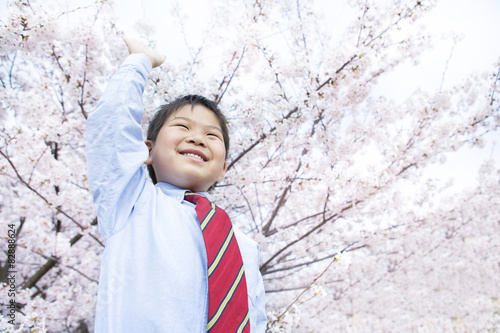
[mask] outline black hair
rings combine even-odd
[[[229,148],[229,144],[230,140],[227,125],[227,120],[222,112],[219,108],[216,103],[202,96],[193,94],[179,97],[170,103],[162,105],[158,110],[150,121],[147,133],[147,140],[155,142],[160,131],[167,119],[182,107],[186,105],[190,105],[193,107],[197,105],[200,105],[205,107],[214,113],[220,124],[222,132],[225,149],[225,158],[227,159]],[[149,174],[154,184],[158,182],[152,164],[147,165]]]

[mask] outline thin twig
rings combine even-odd
[[[67,11],[63,12],[59,15],[57,16],[60,17],[67,14],[74,12],[78,10],[85,9],[89,8],[93,6],[93,5],[94,4],[83,7],[78,7],[72,10]]]
[[[15,62],[17,55],[17,49],[14,53],[13,59],[9,70],[9,82],[11,89],[14,89],[12,81],[12,74]]]
[[[455,39],[454,43],[451,49],[450,54],[446,62],[444,71],[443,72],[440,85],[439,92],[442,92],[442,89],[443,87],[446,74],[450,62],[454,51],[454,49],[457,43],[457,40]]]
[[[238,188],[242,196],[246,202],[250,212],[252,219],[253,223],[254,222],[256,230],[259,232],[259,230],[254,214],[252,210],[252,206],[249,202],[247,198],[242,189],[243,188]]]
[[[361,19],[361,23],[360,30],[358,35],[357,44],[356,46],[359,47],[360,40],[362,32],[365,27],[363,23],[363,19],[364,19],[369,8],[368,4],[368,0],[366,0],[363,15]]]
[[[421,1],[417,1],[417,3],[413,8],[409,9],[405,15],[400,15],[399,19],[390,25],[385,29],[378,35],[370,40],[366,45],[367,46],[368,46],[374,41],[380,38],[381,37],[389,30],[393,27],[397,25],[400,21],[408,17],[410,17],[415,9],[416,8],[422,5]]]
[[[84,72],[83,81],[81,84],[81,97],[78,103],[81,109],[81,111],[85,119],[89,118],[88,117],[88,115],[84,108],[85,103],[84,102],[84,93],[85,89],[86,77],[88,62],[88,45],[85,45],[85,68]]]
[[[315,278],[299,295],[283,312],[283,313],[278,316],[276,320],[276,321],[280,321],[281,319],[289,310],[314,284],[327,272],[334,262],[338,261],[337,257],[336,255],[341,254],[344,252],[351,246],[356,243],[352,243],[346,247],[333,257],[333,258],[326,268],[320,273],[320,275]]]
[[[343,64],[340,68],[336,70],[335,74],[338,74],[349,64],[357,57],[358,57],[357,55],[353,55],[350,59]],[[317,87],[316,90],[317,91],[321,90],[324,86],[330,83],[333,79],[333,77],[331,77]]]
[[[91,278],[77,269],[71,266],[67,265],[63,265],[63,266],[68,268],[78,273],[87,279],[92,282],[98,283],[98,281],[94,279]]]
[[[246,46],[244,46],[241,54],[235,68],[234,69],[230,76],[228,81],[226,82],[225,79],[224,77],[223,84],[225,81],[226,83],[225,87],[223,91],[220,95],[216,97],[215,102],[217,104],[219,104],[221,101],[227,90],[228,89],[231,82],[240,66],[242,60],[244,56],[246,50]]]
[[[494,97],[494,95],[496,91],[496,86],[500,76],[500,66],[496,74],[494,82],[492,86],[492,90],[491,94],[490,105],[492,106],[495,100]]]

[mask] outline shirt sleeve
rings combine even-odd
[[[234,233],[236,237],[242,256],[245,267],[245,272],[249,296],[250,323],[251,331],[253,333],[262,333],[266,331],[267,323],[267,318],[265,308],[265,290],[262,276],[259,269],[260,255],[260,248],[259,244],[243,233],[237,228],[233,226]]]
[[[260,272],[258,274],[258,280],[256,290],[256,302],[255,306],[256,312],[256,327],[255,332],[265,332],[267,328],[267,317],[265,309],[265,290],[262,276]],[[258,247],[259,258],[260,256],[260,247]]]
[[[143,140],[141,121],[144,109],[142,97],[146,83],[152,68],[150,61],[145,54],[134,54],[127,57],[116,73],[112,77],[94,112],[89,115],[86,126],[88,180],[97,214],[100,232],[103,237],[107,238],[124,227],[133,208],[145,186],[146,180],[143,165],[149,154],[148,149]]]

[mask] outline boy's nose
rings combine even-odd
[[[188,142],[193,144],[205,147],[206,145],[206,143],[204,137],[201,135],[193,135],[187,139]]]

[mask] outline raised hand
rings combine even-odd
[[[152,50],[147,47],[141,42],[138,41],[134,39],[124,38],[124,42],[125,42],[128,48],[129,52],[129,54],[139,53],[143,53],[147,55],[151,62],[153,68],[160,66],[165,60],[166,56],[162,54],[160,54]]]

